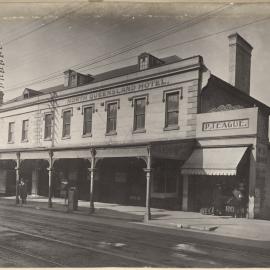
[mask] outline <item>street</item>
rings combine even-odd
[[[48,211],[11,206],[0,206],[0,213],[1,222],[0,227],[1,234],[0,239],[0,267],[142,267],[146,266],[151,267],[269,267],[270,263],[269,251],[237,246],[205,240],[201,240],[189,237],[190,232],[177,231],[173,232],[167,229],[157,229],[137,224],[132,224],[124,221],[106,220],[64,212]]]

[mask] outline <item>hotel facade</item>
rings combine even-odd
[[[135,65],[92,76],[69,70],[64,73],[64,84],[38,91],[26,88],[20,97],[4,102],[2,94],[0,110],[0,193],[7,195],[18,195],[18,183],[21,178],[26,179],[29,194],[48,196],[49,207],[53,206],[53,198],[61,196],[61,184],[66,181],[78,189],[79,199],[90,201],[89,208],[94,211],[94,201],[146,206],[145,219],[151,219],[150,207],[165,208],[186,211],[197,211],[211,206],[216,183],[222,185],[225,196],[230,196],[235,186],[241,184],[245,187],[246,207],[246,217],[251,218],[270,218],[270,192],[268,122],[270,107],[249,96],[250,66],[252,47],[237,33],[229,36],[230,57],[229,62],[230,84],[212,75],[205,65],[201,55],[183,59],[175,56],[160,59],[148,53],[140,54]]]

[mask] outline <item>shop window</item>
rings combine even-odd
[[[144,98],[138,98],[140,99],[135,99],[134,106],[134,131],[143,130],[145,129],[145,109],[146,99]]]
[[[92,131],[92,121],[93,107],[91,106],[89,107],[85,107],[83,110],[84,117],[83,128],[83,135],[91,135]]]
[[[29,124],[29,120],[23,120],[22,125],[22,141],[27,141],[28,139],[28,134]]]
[[[107,134],[114,134],[116,133],[117,117],[117,102],[107,103]]]
[[[46,114],[45,117],[45,124],[44,135],[44,139],[50,139],[52,135],[52,122],[53,118],[52,114]]]
[[[166,106],[165,127],[178,126],[179,105],[179,92],[175,92],[171,93],[167,93],[166,96]]]
[[[168,170],[161,168],[157,168],[156,170],[155,168],[154,182],[153,191],[156,193],[175,193],[177,188],[177,175],[176,171],[172,170]]]
[[[63,111],[63,128],[62,137],[64,138],[68,138],[70,137],[71,121],[72,111],[70,110],[67,110]]]
[[[9,143],[13,143],[14,141],[14,132],[15,122],[11,122],[9,123],[8,134],[8,141]]]

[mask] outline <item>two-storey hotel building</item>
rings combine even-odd
[[[201,56],[196,56],[183,59],[176,56],[172,56],[160,59],[148,53],[141,53],[134,65],[92,76],[69,70],[64,73],[64,84],[38,91],[26,88],[20,97],[0,103],[0,193],[8,195],[18,195],[18,183],[20,178],[27,179],[29,194],[48,196],[49,207],[53,205],[53,198],[61,195],[61,182],[66,181],[71,185],[77,187],[80,199],[90,201],[90,210],[93,211],[95,201],[146,206],[145,219],[150,219],[150,206],[185,211],[196,211],[211,205],[214,187],[218,183],[222,185],[225,193],[230,194],[235,186],[241,184],[245,189],[247,217],[269,218],[270,200],[268,134],[268,119],[270,108],[249,95],[250,60],[252,47],[238,34],[229,35],[230,55],[230,84],[212,75],[205,65]]]

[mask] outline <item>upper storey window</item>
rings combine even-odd
[[[143,130],[145,127],[145,110],[146,98],[137,98],[139,99],[135,99],[134,104],[134,131],[139,130]]]
[[[45,124],[44,135],[44,139],[51,139],[52,135],[52,123],[53,117],[51,113],[47,114],[45,116]]]
[[[14,122],[10,122],[9,124],[8,131],[8,141],[9,143],[13,143],[14,141],[14,130],[15,124]]]
[[[117,102],[107,103],[107,134],[109,134],[116,133],[117,117]]]
[[[166,96],[166,106],[165,127],[177,126],[178,124],[179,106],[179,92],[174,92],[172,93],[167,93]]]
[[[64,111],[63,112],[63,128],[62,137],[64,138],[68,138],[70,137],[71,125],[71,118],[72,114],[71,110],[66,110]]]
[[[83,135],[91,135],[92,131],[92,121],[93,107],[91,106],[89,107],[85,107],[83,110],[84,117],[83,128]]]
[[[29,124],[29,120],[23,120],[22,127],[22,141],[28,141],[28,136]]]

